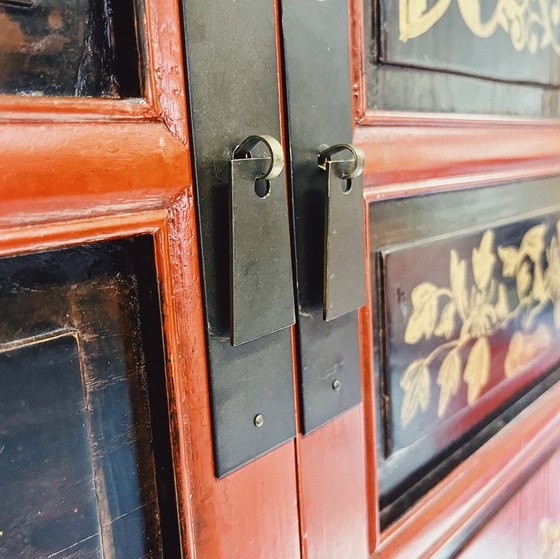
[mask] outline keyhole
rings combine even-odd
[[[352,180],[350,179],[343,179],[341,184],[342,190],[345,194],[349,193],[351,191],[352,185]]]
[[[270,181],[266,180],[261,180],[257,179],[255,182],[254,186],[255,192],[260,198],[265,198],[269,195],[270,191]]]

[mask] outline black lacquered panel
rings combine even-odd
[[[11,258],[0,259],[0,420],[0,557],[45,558],[117,558],[128,559],[178,557],[178,534],[170,453],[158,300],[153,264],[153,245],[148,237],[132,241],[123,241]]]
[[[512,82],[533,83],[544,85],[560,85],[560,12],[556,0],[528,1],[494,0],[490,2],[483,0],[402,0],[398,2],[388,0],[380,2],[380,60],[386,63],[440,70]]]
[[[557,3],[553,0],[519,2],[507,0],[484,1],[480,0],[420,0],[380,1],[364,0],[365,15],[364,19],[368,107],[372,109],[442,112],[487,113],[553,117],[558,116],[560,76],[560,15]]]
[[[0,549],[4,557],[48,557],[57,554],[64,556],[61,550],[72,548],[87,557],[102,557],[95,551],[101,548],[101,530],[97,508],[88,423],[83,394],[85,387],[80,368],[77,340],[72,334],[28,344],[0,354],[0,374],[3,388],[0,392],[0,410],[2,426],[0,464],[0,493],[2,497],[0,519],[3,535],[0,539]]]
[[[479,446],[558,378],[560,329],[560,212],[556,202],[557,178],[461,192],[452,192],[370,204],[371,257],[375,306],[374,339],[378,402],[378,442],[379,484],[385,521],[395,518],[432,484]]]
[[[136,96],[140,94],[133,0],[35,0],[0,0],[0,94],[18,94],[36,96],[66,96],[103,97]]]

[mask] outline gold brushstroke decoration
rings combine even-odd
[[[560,559],[560,523],[555,524],[549,519],[544,519],[539,523],[540,545],[540,553],[539,555],[540,559]]]
[[[444,415],[453,397],[458,394],[462,382],[467,383],[467,401],[470,406],[477,400],[490,379],[491,365],[491,344],[489,338],[499,332],[508,330],[515,319],[520,325],[520,329],[515,331],[510,339],[504,362],[505,378],[513,377],[533,361],[552,344],[553,337],[548,327],[536,319],[552,304],[555,329],[560,331],[560,219],[549,245],[544,245],[548,226],[542,222],[526,231],[519,246],[495,246],[494,230],[485,230],[479,245],[472,250],[470,261],[461,258],[455,250],[450,250],[449,286],[440,287],[428,282],[419,283],[411,292],[412,313],[408,319],[404,334],[404,342],[412,346],[424,340],[441,338],[442,342],[429,354],[410,363],[401,377],[400,385],[404,392],[401,410],[401,422],[405,428],[419,412],[428,410],[432,389],[432,364],[442,359],[435,381],[439,388],[438,417]],[[515,282],[515,295],[508,296],[507,283]],[[495,276],[501,262],[501,278]]]
[[[491,36],[500,28],[510,36],[513,47],[519,51],[526,49],[532,54],[550,47],[560,55],[560,44],[558,39],[560,20],[560,0],[497,0],[495,9],[490,17],[484,20],[481,13],[481,0],[456,0],[462,18],[468,29],[477,37],[486,38]],[[446,14],[453,0],[438,0],[429,7],[427,0],[400,0],[399,12],[400,41],[405,42],[426,33]]]

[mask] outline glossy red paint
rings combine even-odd
[[[301,510],[302,518],[302,538],[306,559],[320,559],[330,557],[344,559],[358,559],[368,556],[367,541],[367,518],[363,445],[363,429],[362,406],[360,405],[304,437],[298,437]]]
[[[387,125],[386,120],[378,126],[360,126],[356,128],[354,140],[366,153],[366,168],[364,174],[364,183],[368,199],[378,199],[477,186],[484,186],[510,180],[552,175],[560,172],[560,130],[547,124],[542,125],[525,123],[468,124],[462,125],[450,119],[446,122],[439,120],[430,125],[427,120],[419,121],[416,127],[397,118],[394,125]]]
[[[175,196],[191,183],[190,172],[186,164],[184,145],[160,123],[153,122],[131,123],[102,123],[20,122],[16,124],[0,124],[0,144],[2,148],[2,165],[0,169],[0,195],[2,199],[0,210],[0,225],[4,227],[19,226],[42,222],[72,220],[110,214],[159,209],[170,206]]]

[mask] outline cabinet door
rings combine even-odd
[[[370,305],[362,313],[364,360],[364,399],[371,552],[380,557],[453,557],[462,541],[502,504],[505,495],[555,447],[554,427],[558,414],[550,405],[557,392],[555,298],[539,279],[554,276],[555,261],[558,154],[555,25],[550,18],[550,5],[526,5],[513,15],[503,3],[457,2],[352,2],[357,64],[354,76],[357,90],[355,142],[366,151],[365,191],[368,219]],[[527,251],[528,239],[537,240],[537,252]],[[528,275],[521,279],[516,257]]]

